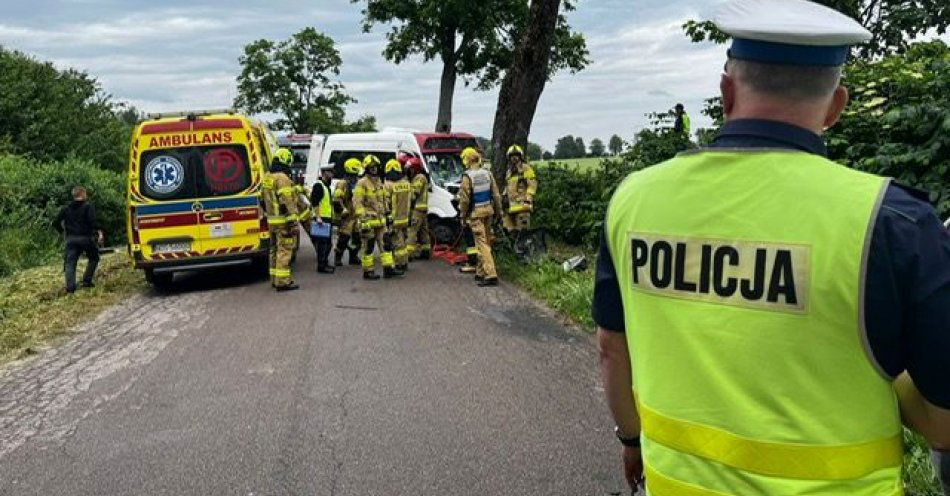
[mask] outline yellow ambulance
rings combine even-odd
[[[159,287],[170,283],[175,272],[254,264],[266,272],[268,252],[268,231],[261,198],[261,183],[278,145],[276,140],[264,125],[232,111],[203,111],[153,115],[135,127],[132,140],[128,176],[127,228],[129,253],[136,268],[144,269],[147,281]]]

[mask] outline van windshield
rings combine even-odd
[[[250,186],[251,175],[245,146],[226,146],[188,147],[150,150],[142,153],[140,162],[141,170],[139,181],[140,191],[147,197],[154,200],[174,200],[232,195],[239,193]]]
[[[425,160],[433,182],[444,189],[447,185],[460,183],[462,174],[464,173],[464,167],[461,161],[459,154],[454,152],[445,152],[441,153],[429,153],[425,154]]]

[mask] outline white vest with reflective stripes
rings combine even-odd
[[[475,208],[490,205],[492,201],[491,183],[492,179],[491,173],[485,169],[466,170],[466,174],[470,179],[472,183],[472,206]]]

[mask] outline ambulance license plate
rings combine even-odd
[[[154,243],[152,252],[158,254],[167,253],[187,252],[191,250],[191,243],[186,241],[181,242]]]

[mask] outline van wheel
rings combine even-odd
[[[164,289],[168,287],[172,284],[174,273],[172,272],[163,272],[157,273],[152,269],[146,269],[145,272],[146,281],[157,289]]]
[[[457,240],[460,230],[458,222],[453,219],[430,218],[429,223],[430,232],[434,240],[438,244],[451,245]]]

